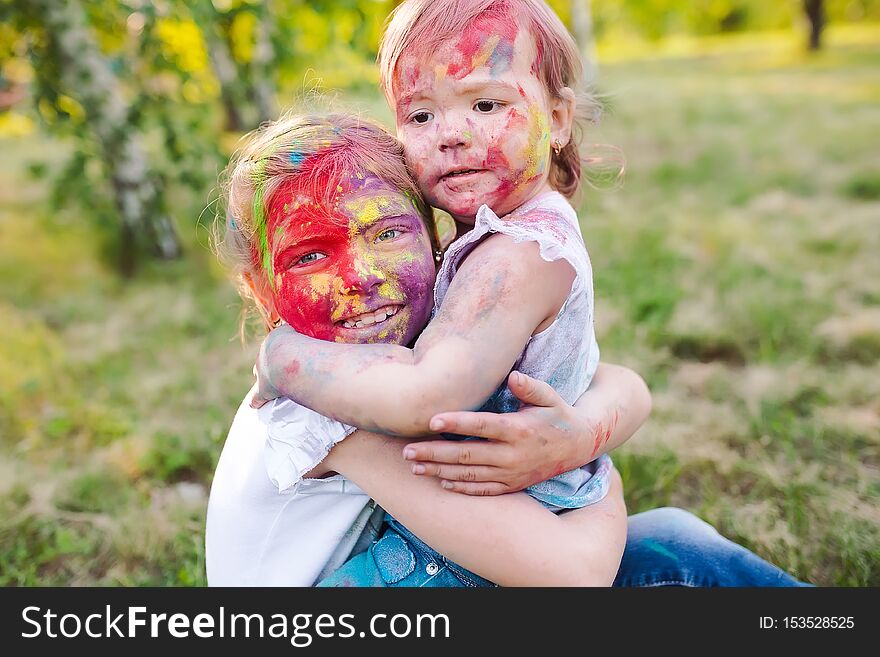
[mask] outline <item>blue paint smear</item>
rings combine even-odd
[[[490,76],[495,77],[503,73],[510,68],[513,56],[513,44],[506,41],[501,41],[494,49],[488,63],[490,67]]]

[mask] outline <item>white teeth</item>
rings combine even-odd
[[[358,316],[356,320],[347,320],[342,323],[345,328],[361,328],[383,322],[389,317],[395,315],[400,307],[386,307],[375,312]]]

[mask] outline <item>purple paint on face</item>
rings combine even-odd
[[[299,332],[320,339],[349,343],[384,343],[410,344],[428,322],[433,305],[433,285],[435,270],[430,240],[422,219],[407,197],[375,176],[359,176],[355,174],[344,178],[338,185],[330,180],[316,180],[311,188],[316,189],[332,184],[339,192],[330,208],[313,201],[315,195],[297,185],[282,186],[275,195],[270,208],[269,233],[274,239],[272,247],[276,289],[275,303],[281,317]]]

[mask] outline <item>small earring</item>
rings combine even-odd
[[[271,322],[271,326],[273,329],[278,327],[279,326],[283,323],[283,321],[280,317]]]
[[[556,155],[558,156],[561,152],[562,146],[560,139],[556,138],[553,142],[553,149]]]
[[[443,258],[443,254],[442,250],[438,249],[437,248],[434,252],[434,258],[437,263],[441,262]]]

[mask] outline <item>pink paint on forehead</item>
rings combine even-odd
[[[519,29],[516,17],[510,12],[485,13],[475,18],[467,27],[456,45],[456,51],[460,54],[461,60],[450,64],[446,72],[455,79],[460,79],[471,73],[477,65],[490,65],[494,75],[509,68],[513,55],[513,48]],[[484,53],[489,57],[484,61],[480,61],[481,52],[493,36],[498,38],[492,53]]]

